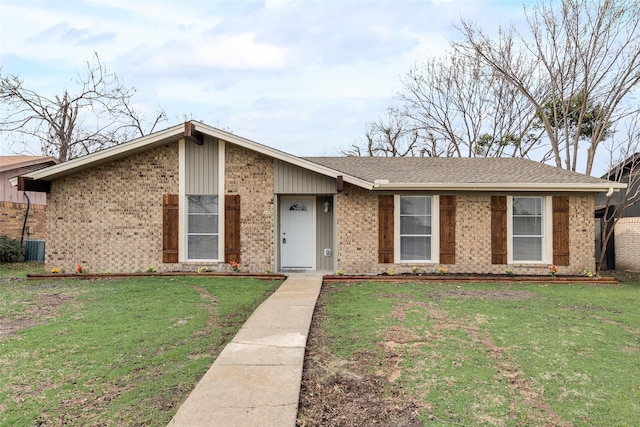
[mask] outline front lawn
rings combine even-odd
[[[218,354],[260,302],[273,292],[280,282],[238,278],[183,277],[139,277],[122,280],[57,280],[35,281],[0,279],[0,426],[52,425],[93,426],[166,425]]]
[[[636,282],[616,286],[551,284],[540,285],[526,284],[325,283],[314,317],[305,363],[298,421],[299,426],[412,425],[447,426],[453,425],[530,426],[640,426],[640,285]]]

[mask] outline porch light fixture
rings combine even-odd
[[[324,213],[328,213],[330,210],[330,203],[329,201],[325,201],[324,204]]]

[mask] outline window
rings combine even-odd
[[[218,260],[218,195],[188,195],[187,200],[187,258],[193,260]]]
[[[400,242],[400,261],[428,261],[432,260],[432,248],[434,243],[432,237],[432,224],[433,220],[432,215],[432,196],[399,196],[400,207],[399,212],[400,233],[399,238]]]
[[[545,228],[544,223],[544,201],[542,197],[513,197],[512,202],[512,258],[514,262],[542,262],[544,259]]]

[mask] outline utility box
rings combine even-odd
[[[27,240],[25,246],[26,250],[25,259],[27,261],[45,261],[45,240]]]

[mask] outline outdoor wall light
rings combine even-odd
[[[328,213],[330,210],[330,206],[331,206],[329,201],[325,201],[324,204],[324,213]]]

